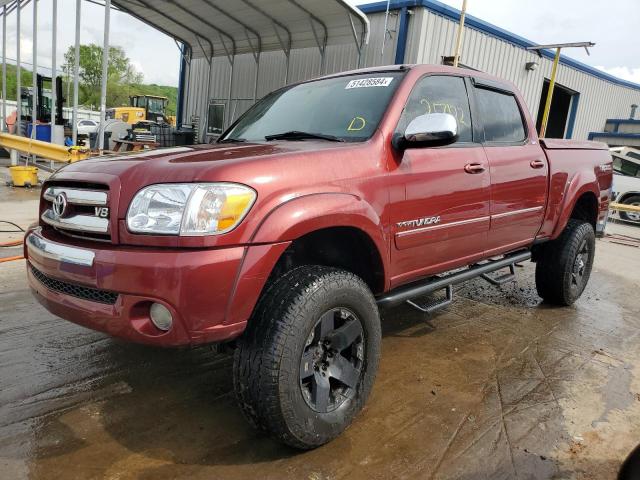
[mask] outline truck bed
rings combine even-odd
[[[567,207],[566,202],[577,202],[584,194],[600,205],[598,215],[598,223],[604,222],[610,201],[611,185],[612,158],[606,144],[600,142],[559,139],[540,139],[540,143],[546,156],[549,166],[549,192],[545,218],[537,239],[556,238],[562,231],[569,219],[563,217],[573,209]]]

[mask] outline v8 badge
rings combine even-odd
[[[95,216],[102,218],[108,218],[109,214],[109,208],[107,207],[95,207]]]

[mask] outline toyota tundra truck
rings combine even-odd
[[[62,318],[128,341],[168,347],[214,343],[232,348],[234,388],[241,409],[252,424],[292,447],[310,450],[340,435],[364,406],[378,370],[381,345],[380,309],[406,303],[428,314],[452,302],[455,285],[477,276],[498,285],[513,278],[514,265],[530,259],[536,263],[535,278],[538,293],[547,304],[570,306],[583,292],[593,266],[596,234],[602,232],[610,199],[613,162],[605,144],[583,141],[539,139],[520,92],[510,83],[476,71],[440,66],[406,65],[355,70],[286,86],[264,97],[232,124],[216,143],[89,159],[63,167],[43,185],[38,224],[26,232],[25,249],[28,280],[36,298],[49,311]]]

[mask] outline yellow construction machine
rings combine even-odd
[[[168,102],[168,98],[159,96],[147,95],[135,95],[129,97],[130,102],[129,106],[118,107],[107,109],[106,114],[106,119],[119,119],[126,123],[133,124],[143,121],[168,124],[175,126],[176,121],[175,116],[166,116],[166,109]]]

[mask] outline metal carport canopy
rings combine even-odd
[[[191,50],[191,58],[208,58],[220,56],[232,56],[247,53],[257,55],[261,52],[283,50],[288,54],[291,49],[318,47],[323,55],[326,45],[355,44],[359,51],[368,42],[369,22],[365,14],[345,0],[180,0],[176,1],[160,0],[113,0],[113,5],[189,46]]]

